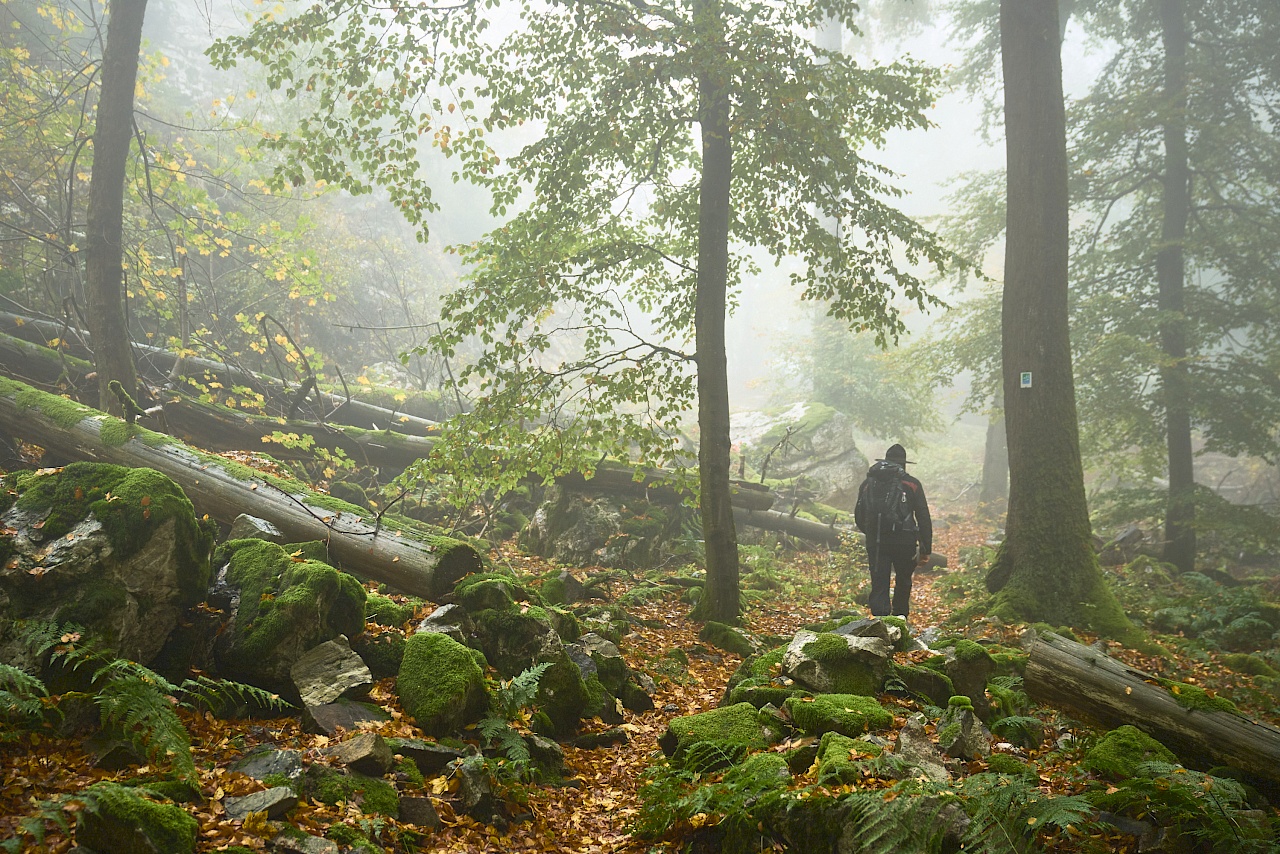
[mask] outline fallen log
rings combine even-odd
[[[279,459],[315,460],[317,448],[341,452],[358,464],[377,466],[387,474],[399,473],[417,460],[430,454],[435,444],[431,438],[296,420],[287,420],[248,414],[174,394],[162,403],[166,432],[202,448],[220,451],[261,448]]]
[[[429,436],[438,434],[439,424],[433,421],[316,389],[313,394],[318,395],[325,407],[324,420],[367,429],[387,429],[408,435]],[[298,390],[279,379],[206,358],[187,356],[182,359],[182,374],[186,376],[197,374],[217,380],[227,386],[240,385],[256,389],[284,404],[285,412],[293,392]],[[87,332],[51,321],[26,318],[0,311],[0,330],[23,340],[42,345],[57,338],[69,353],[79,358],[91,359],[90,340]],[[177,355],[165,349],[135,342],[133,346],[139,372],[154,382],[167,382],[178,359]]]
[[[1146,732],[1174,752],[1185,764],[1206,768],[1225,764],[1272,783],[1280,783],[1280,729],[1225,711],[1189,707],[1179,702],[1179,697],[1152,676],[1098,651],[1053,634],[1039,637],[1031,648],[1024,676],[1024,688],[1034,701],[1059,708],[1082,719],[1110,729],[1128,723]]]
[[[93,369],[90,362],[64,352],[56,351],[46,346],[6,334],[0,333],[0,363],[5,374],[16,380],[44,386],[64,385],[78,386]]]
[[[557,478],[558,483],[574,491],[600,492],[605,494],[626,496],[666,504],[678,504],[689,498],[689,493],[672,484],[675,472],[664,470],[656,470],[645,474],[642,480],[637,481],[634,476],[634,469],[616,464],[598,466],[589,480],[580,473],[570,473]],[[759,484],[736,480],[731,482],[731,502],[733,506],[753,510],[768,510],[774,502],[774,495],[765,487]]]
[[[274,523],[290,541],[325,540],[333,560],[344,568],[387,583],[405,592],[434,600],[451,591],[458,578],[482,568],[480,556],[469,544],[417,526],[388,523],[380,525],[368,512],[326,495],[312,492],[296,481],[264,474],[239,464],[195,450],[174,439],[10,380],[0,380],[0,430],[69,457],[158,470],[180,485],[198,510],[226,524],[245,512]]]
[[[801,539],[834,548],[840,546],[840,529],[802,518],[771,510],[750,510],[734,505],[733,510],[735,524],[754,526],[762,529],[782,532]]]

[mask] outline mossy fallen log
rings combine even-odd
[[[634,468],[616,464],[603,464],[597,468],[589,479],[578,473],[567,474],[556,479],[558,483],[575,492],[595,492],[639,498],[658,503],[677,504],[688,498],[688,492],[670,482],[677,474],[668,470],[657,470],[647,473],[639,482],[635,479]],[[759,484],[735,480],[731,482],[731,502],[733,506],[751,510],[768,510],[774,502],[774,495],[765,487]]]
[[[71,401],[11,380],[0,380],[0,430],[68,457],[156,469],[180,485],[198,511],[227,523],[244,512],[272,521],[290,541],[324,540],[331,558],[342,567],[392,585],[409,594],[434,599],[450,591],[458,578],[481,568],[481,558],[472,546],[424,526],[377,522],[369,512],[324,494],[313,492],[297,481],[265,474],[238,463],[198,451],[173,438],[117,419]]]
[[[1280,785],[1280,729],[1238,715],[1224,698],[1211,696],[1196,686],[1169,684],[1096,650],[1052,634],[1044,634],[1032,646],[1024,676],[1025,690],[1033,700],[1065,711],[1084,720],[1109,728],[1131,723],[1176,753],[1182,762],[1206,768],[1225,764],[1267,781]]]
[[[435,435],[439,428],[436,422],[320,390],[314,390],[328,410],[323,414],[326,421],[369,429],[389,430],[410,435],[423,436]],[[207,376],[228,386],[239,385],[257,389],[278,402],[286,412],[297,387],[290,387],[282,380],[222,362],[188,355],[182,359],[182,374],[186,376]],[[0,311],[0,330],[23,340],[43,345],[57,338],[69,353],[79,358],[91,358],[88,332],[51,321],[27,318]],[[156,382],[167,382],[179,357],[166,349],[134,342],[133,346],[139,373]]]
[[[840,530],[832,526],[772,510],[747,510],[734,503],[733,510],[735,525],[748,525],[768,530],[781,532],[809,542],[835,547],[840,546]]]

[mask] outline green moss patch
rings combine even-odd
[[[699,632],[699,640],[708,643],[717,648],[746,658],[755,651],[755,644],[742,632],[736,628],[720,622],[708,621]]]
[[[1094,747],[1085,754],[1081,765],[1087,769],[1114,780],[1122,780],[1135,776],[1139,765],[1146,762],[1158,761],[1173,764],[1177,763],[1177,757],[1161,743],[1146,733],[1130,725],[1124,725],[1110,732]]]
[[[146,837],[158,852],[194,852],[198,823],[186,811],[176,805],[156,803],[141,796],[140,791],[109,782],[102,782],[89,787],[84,793],[87,806],[80,819],[79,843],[100,850],[123,850],[125,845],[135,844],[138,831]]]
[[[1189,710],[1204,711],[1218,711],[1239,714],[1239,710],[1232,701],[1222,696],[1213,694],[1200,687],[1167,680],[1160,680],[1162,685],[1169,691],[1179,705]]]
[[[394,627],[402,626],[413,618],[415,611],[415,605],[413,601],[405,603],[399,603],[390,598],[377,594],[371,594],[366,597],[365,608],[365,615],[367,620],[380,625]]]
[[[680,763],[691,746],[699,742],[738,746],[745,750],[762,750],[777,738],[777,732],[772,723],[762,719],[757,709],[746,702],[697,714],[676,718],[669,722],[667,731],[660,740],[660,745],[674,763]]]
[[[843,694],[821,694],[811,699],[793,698],[786,701],[786,708],[798,728],[811,735],[821,735],[828,732],[837,732],[849,737],[888,727],[893,724],[893,715],[873,698],[861,695]]]
[[[408,638],[397,680],[396,689],[403,708],[426,733],[436,736],[446,735],[478,719],[487,706],[483,672],[469,649],[446,635],[435,633],[420,633]]]
[[[861,778],[864,760],[880,756],[881,748],[868,742],[859,740],[838,732],[831,731],[824,734],[819,743],[817,759],[818,769],[818,779],[820,783],[855,783]]]

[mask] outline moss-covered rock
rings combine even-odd
[[[388,597],[377,594],[368,594],[365,605],[365,613],[366,619],[379,625],[394,627],[402,626],[414,617],[415,607],[422,600],[411,600],[402,604]]]
[[[332,805],[342,802],[357,804],[365,815],[381,815],[396,819],[399,811],[399,797],[394,787],[387,781],[351,772],[344,772],[321,765],[311,765],[308,770],[305,785],[307,796],[321,803]]]
[[[517,601],[539,602],[537,596],[526,589],[511,575],[498,572],[473,573],[459,581],[454,587],[453,598],[469,612],[473,613],[488,609],[505,610],[515,605]]]
[[[859,694],[872,697],[882,689],[890,669],[891,647],[884,639],[800,631],[795,636],[783,656],[782,673],[816,693]]]
[[[909,664],[895,664],[893,671],[895,678],[901,683],[907,694],[923,698],[933,705],[941,707],[955,694],[955,688],[949,677],[937,669]]]
[[[599,713],[606,703],[612,703],[612,697],[607,694],[602,698],[590,690],[578,667],[562,646],[558,653],[549,659],[551,664],[540,681],[536,702],[539,709],[549,719],[553,735],[564,736],[574,731],[582,718]]]
[[[1177,757],[1167,748],[1153,737],[1131,725],[1124,725],[1110,732],[1083,757],[1082,767],[1114,780],[1122,780],[1135,776],[1139,765],[1145,762],[1159,761],[1172,764],[1177,762]]]
[[[404,709],[426,733],[435,736],[447,735],[478,719],[487,706],[483,672],[470,650],[446,635],[435,633],[414,634],[407,642],[396,685],[397,693]]]
[[[810,735],[821,735],[828,732],[836,732],[849,736],[856,736],[871,731],[885,728],[893,724],[893,715],[885,709],[872,697],[847,694],[821,694],[811,699],[793,698],[786,701],[786,708],[798,728]]]
[[[297,559],[284,547],[258,539],[230,541],[219,548],[218,555],[229,561],[227,576],[229,584],[241,591],[233,627],[226,632],[217,652],[221,670],[232,678],[293,696],[294,692],[289,675],[290,668],[308,650],[341,634],[354,638],[363,631],[366,593],[357,579],[326,564],[311,560]]]
[[[0,597],[8,599],[10,618],[79,624],[119,655],[144,663],[153,661],[186,608],[203,598],[208,586],[212,528],[197,521],[191,504],[178,486],[158,471],[92,463],[75,463],[59,469],[20,473],[7,479],[17,497],[1,519]]]
[[[994,772],[1011,776],[1023,777],[1032,780],[1038,780],[1038,774],[1034,766],[1022,761],[1007,753],[994,753],[987,759],[989,769]]]
[[[779,733],[775,722],[762,716],[756,708],[745,702],[671,720],[665,733],[659,740],[660,746],[673,763],[680,764],[689,748],[696,743],[705,742],[723,746],[730,751],[762,750],[778,739]]]
[[[392,631],[377,634],[365,633],[350,640],[352,650],[364,660],[375,680],[397,675],[400,669],[403,659],[406,642],[404,635],[399,632]]]
[[[699,640],[709,644],[721,650],[735,654],[745,658],[755,653],[760,646],[757,642],[740,629],[726,624],[714,621],[708,621],[699,632]]]
[[[78,843],[93,850],[123,854],[155,854],[159,852],[194,852],[198,827],[196,820],[180,807],[172,804],[160,804],[143,797],[143,791],[108,782],[100,782],[84,791],[85,807],[79,815]]]
[[[823,735],[819,743],[817,755],[818,771],[818,779],[820,783],[855,783],[861,779],[865,760],[879,756],[882,751],[878,746],[835,731],[829,731]]]

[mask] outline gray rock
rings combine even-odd
[[[362,732],[322,751],[338,763],[367,776],[380,777],[387,773],[395,762],[391,749],[382,736],[375,733]]]
[[[228,819],[235,821],[242,821],[252,813],[265,813],[268,819],[281,819],[298,804],[298,798],[291,788],[280,786],[238,797],[228,797],[223,800],[223,807]]]
[[[614,643],[595,633],[591,632],[581,636],[575,644],[566,645],[566,647],[577,646],[595,663],[601,684],[614,696],[618,696],[627,680],[630,671],[619,649]]]
[[[570,658],[578,668],[584,681],[594,675],[598,675],[598,667],[587,651],[579,644],[575,643],[565,644],[565,649]]]
[[[360,723],[388,721],[390,717],[386,712],[376,707],[343,698],[332,703],[318,706],[304,706],[303,725],[305,731],[332,736],[337,735],[339,729],[350,731],[358,729]]]
[[[415,797],[401,796],[398,822],[412,824],[423,828],[434,829],[440,826],[441,822],[439,816],[430,799],[426,797]]]
[[[322,643],[303,654],[290,668],[290,676],[301,698],[303,704],[307,706],[318,706],[331,703],[344,696],[353,699],[366,695],[373,682],[372,675],[365,663],[351,648],[346,635],[340,635],[336,638]]]
[[[947,783],[951,779],[943,760],[926,734],[924,726],[925,722],[924,716],[917,713],[909,718],[905,726],[898,733],[894,749],[894,755],[932,781],[938,783]]]
[[[986,685],[994,672],[994,662],[987,656],[965,661],[956,657],[953,649],[949,649],[943,671],[951,679],[957,694],[968,697],[980,719],[987,720],[990,715],[990,706],[986,696]]]
[[[945,711],[937,726],[939,746],[947,755],[966,761],[971,761],[989,756],[991,751],[992,738],[990,733],[971,708],[950,706]]]
[[[533,764],[546,773],[556,777],[563,776],[566,772],[565,758],[564,751],[556,741],[536,734],[530,734],[523,737],[530,754]]]
[[[930,704],[945,709],[952,694],[952,685],[943,674],[925,667],[898,667],[894,672],[896,677],[901,680],[908,693],[927,698]]]
[[[300,780],[303,774],[302,753],[292,750],[264,749],[249,754],[231,766],[231,770],[239,772],[260,781],[274,775],[282,776],[292,780]]]
[[[321,837],[305,834],[299,837],[280,833],[271,840],[271,847],[273,851],[303,854],[337,854],[341,851],[340,847],[336,842]]]
[[[891,646],[883,639],[876,637],[838,636],[846,645],[840,656],[825,656],[821,662],[805,652],[805,648],[818,639],[818,634],[802,629],[794,637],[783,656],[781,673],[796,683],[817,693],[875,693],[883,684],[890,667]]]
[[[283,545],[285,541],[284,535],[274,524],[267,520],[247,514],[240,514],[233,521],[228,536],[228,540],[241,539],[260,539]]]
[[[633,712],[642,713],[653,710],[655,706],[652,696],[639,685],[633,678],[623,684],[619,697],[625,708]]]
[[[657,694],[658,689],[655,681],[646,673],[642,671],[632,670],[631,675],[632,679],[646,694],[652,698]]]
[[[456,641],[465,645],[466,637],[470,630],[470,622],[466,611],[461,605],[454,603],[439,607],[420,622],[417,628],[417,632],[433,632],[447,635]]]
[[[454,766],[459,782],[458,794],[463,812],[475,819],[487,823],[491,822],[500,808],[500,800],[494,793],[493,782],[488,771],[481,764],[464,761]]]
[[[833,634],[858,637],[877,637],[892,645],[896,643],[901,634],[897,626],[892,626],[877,617],[870,617],[844,624],[833,630]]]
[[[415,739],[392,738],[386,741],[393,753],[411,760],[425,777],[433,777],[443,772],[450,762],[463,758],[464,754],[458,750],[438,744]]]

